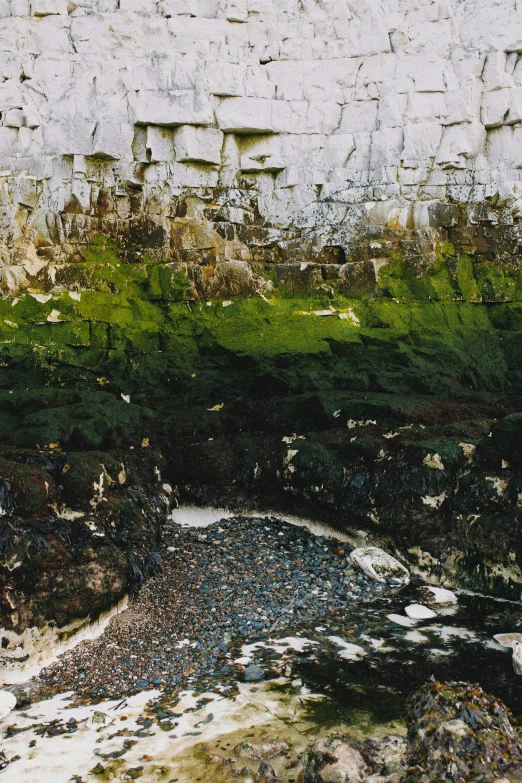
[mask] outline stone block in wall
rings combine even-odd
[[[309,104],[305,101],[294,101],[276,100],[269,102],[270,108],[271,124],[274,132],[279,133],[299,134],[306,133],[307,119]]]
[[[401,158],[403,166],[409,168],[416,168],[420,165],[424,165],[436,156],[442,136],[443,128],[439,123],[419,123],[421,124],[407,125],[404,129],[404,147]]]
[[[467,161],[475,158],[483,151],[486,138],[486,130],[480,122],[449,126],[445,128],[436,160],[437,164],[444,168],[465,169]]]
[[[73,177],[76,179],[85,179],[87,172],[87,162],[85,157],[80,155],[73,155]]]
[[[31,0],[31,5],[32,15],[35,16],[62,15],[67,16],[68,12],[67,7],[67,0]]]
[[[240,167],[242,171],[254,173],[264,171],[270,171],[274,172],[283,170],[286,166],[282,156],[280,136],[275,135],[258,137],[252,136],[244,137],[240,142]]]
[[[506,69],[507,61],[506,51],[490,51],[487,55],[481,77],[483,83],[486,91],[497,91],[508,87],[513,86],[513,78],[508,74]]]
[[[0,111],[3,112],[15,108],[22,108],[25,102],[23,93],[19,82],[14,79],[10,79],[0,84]]]
[[[513,164],[515,168],[522,168],[522,126],[519,126],[514,129],[513,134],[513,141],[514,157]]]
[[[134,126],[134,134],[132,146],[133,159],[137,162],[142,163],[146,163],[150,162],[150,155],[147,149],[147,126]]]
[[[238,22],[242,23],[248,21],[248,0],[229,0],[225,3],[223,15],[229,22]]]
[[[397,165],[403,150],[403,142],[404,132],[402,128],[387,128],[372,132],[372,139],[370,159],[370,171],[382,167]]]
[[[93,147],[93,138],[96,126],[95,122],[79,119],[68,121],[49,121],[43,128],[43,134],[44,152],[49,155],[81,155],[88,156],[92,155]]]
[[[481,109],[481,120],[483,125],[487,128],[495,128],[503,125],[508,115],[511,103],[511,91],[507,88],[488,92],[483,94]]]
[[[91,184],[83,180],[74,180],[72,184],[71,193],[79,205],[84,210],[88,210],[90,206],[91,196]]]
[[[216,116],[219,127],[222,131],[240,134],[271,133],[273,129],[271,114],[271,102],[265,99],[232,97],[223,99],[216,110]]]
[[[353,101],[343,108],[341,122],[339,130],[342,133],[348,133],[369,132],[376,128],[376,124],[379,105],[379,102],[375,100],[367,101]]]
[[[339,276],[341,287],[348,296],[352,295],[357,296],[370,293],[371,294],[376,293],[377,283],[377,269],[373,259],[364,261],[350,262],[342,265],[339,271]],[[379,259],[380,265],[382,265],[382,259]]]
[[[158,6],[161,14],[167,17],[182,15],[207,18],[216,18],[221,4],[221,0],[160,0]]]
[[[188,51],[191,47],[199,46],[208,51],[211,44],[225,45],[230,26],[228,22],[224,19],[213,19],[185,16],[172,16],[167,23],[169,33],[176,39],[176,43],[182,51]]]
[[[466,88],[464,89],[448,90],[445,95],[446,107],[446,111],[442,117],[442,124],[447,125],[460,124],[458,123],[478,121],[480,112],[479,110],[480,96],[478,89]]]
[[[514,124],[522,121],[522,87],[515,87],[510,90],[511,94],[511,101],[509,111],[505,121],[506,124]]]
[[[145,147],[145,158],[147,162],[153,163],[174,161],[175,157],[174,152],[174,133],[172,129],[158,126],[149,125],[146,130]]]
[[[457,205],[453,204],[437,203],[428,205],[428,210],[429,226],[433,228],[453,228],[458,225],[459,215],[459,211]]]
[[[93,141],[93,149],[92,153],[94,157],[105,159],[119,159],[128,160],[132,159],[132,145],[134,134],[134,130],[133,126],[127,123],[111,122],[102,120],[96,124],[96,128]]]
[[[200,295],[208,299],[226,299],[244,294],[254,294],[258,287],[258,280],[251,267],[247,262],[239,260],[221,261],[214,266],[194,268],[194,274],[196,287]]]
[[[25,117],[24,116],[24,111],[21,109],[10,109],[4,113],[3,120],[4,120],[3,124],[8,127],[15,128],[21,128],[24,124]]]
[[[177,161],[169,165],[170,172],[169,179],[174,186],[198,188],[216,187],[218,183],[219,172],[216,167],[211,167],[207,164],[187,163],[182,163]]]
[[[292,188],[305,183],[305,172],[300,166],[292,165],[285,168],[279,176],[276,183],[278,188]]]
[[[203,163],[217,165],[221,164],[221,152],[223,145],[224,134],[220,130],[212,128],[203,128],[186,125],[175,131],[174,138],[175,159],[180,162],[186,162]]]
[[[119,0],[119,10],[128,13],[139,13],[144,15],[157,14],[157,4],[156,0]]]
[[[406,120],[411,123],[423,123],[438,120],[446,116],[447,112],[447,107],[444,93],[427,93],[411,92],[408,96],[408,100],[406,114]]]
[[[33,107],[25,106],[23,112],[24,110],[24,124],[29,128],[34,129],[39,127],[41,123],[40,117],[37,111]]]
[[[247,68],[246,63],[230,62],[215,58],[210,58],[206,61],[205,68],[206,88],[210,94],[222,97],[238,97],[245,96],[246,90],[246,76]]]
[[[402,127],[403,123],[403,118],[398,95],[391,93],[381,97],[379,101],[378,118],[379,127]]]
[[[12,0],[11,5],[11,15],[14,17],[21,17],[30,16],[31,12],[30,0]]]
[[[304,261],[301,263],[278,264],[276,267],[276,273],[278,281],[283,285],[288,286],[297,290],[308,290],[321,283],[323,278],[320,264]],[[303,253],[303,246],[301,242],[301,247],[300,252]]]
[[[213,109],[207,96],[202,91],[192,90],[175,90],[171,91],[161,90],[140,90],[134,95],[130,95],[129,100],[134,113],[136,123],[142,125],[160,125],[168,127],[174,127],[187,124],[196,125],[211,125],[214,119]]]

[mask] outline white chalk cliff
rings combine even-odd
[[[157,0],[0,0],[0,189],[0,259],[3,287],[12,287],[75,242],[81,241],[110,222],[114,227],[143,214],[168,234],[175,219],[213,222],[218,258],[251,260],[253,248],[283,243],[287,250],[296,234],[313,236],[313,248],[343,248],[342,260],[350,257],[350,244],[358,232],[378,242],[367,226],[414,231],[459,224],[456,207],[466,210],[465,226],[482,220],[484,205],[502,209],[500,221],[511,226],[522,206],[522,4],[514,0]],[[220,215],[176,212],[176,199],[189,191],[219,206]],[[267,231],[243,241],[214,221],[247,226],[255,212]],[[176,241],[188,253],[208,246],[186,222]],[[163,253],[173,242],[163,237],[150,252]]]

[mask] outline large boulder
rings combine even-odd
[[[465,783],[473,781],[488,783],[505,779],[511,782],[522,781],[522,747],[519,735],[514,729],[509,712],[500,700],[486,693],[477,685],[456,682],[442,683],[433,681],[426,684],[411,697],[408,707],[409,741],[408,761],[409,767],[403,783]]]
[[[409,584],[409,571],[394,557],[378,547],[372,546],[368,546],[355,549],[351,552],[350,557],[351,562],[363,570],[363,572],[378,582],[398,585]]]

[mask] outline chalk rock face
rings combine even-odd
[[[463,5],[459,0],[369,0],[363,4],[339,0],[275,0],[271,2],[210,0],[127,0],[118,4],[113,0],[6,0],[0,10],[0,54],[3,68],[0,90],[0,167],[2,178],[1,265],[19,270],[2,274],[2,286],[16,290],[26,280],[28,247],[46,262],[53,251],[67,252],[101,230],[117,233],[118,223],[148,216],[156,228],[147,255],[176,256],[176,250],[162,235],[178,217],[175,200],[186,190],[208,199],[210,189],[227,203],[234,214],[203,220],[220,260],[294,260],[290,249],[296,246],[324,263],[387,258],[400,230],[426,264],[433,262],[433,237],[450,230],[449,242],[465,253],[485,243],[480,224],[493,221],[492,254],[502,254],[503,242],[516,252],[517,216],[522,207],[522,59],[522,19],[512,0],[472,0]],[[238,229],[254,217],[273,233],[253,237]],[[188,263],[198,263],[209,242],[194,246]]]
[[[409,572],[398,560],[378,547],[368,546],[353,550],[350,556],[351,562],[358,566],[368,575],[379,582],[400,585],[409,583]]]

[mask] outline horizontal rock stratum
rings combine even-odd
[[[434,239],[441,234],[460,249],[503,259],[519,252],[519,234],[515,222],[522,203],[522,18],[512,0],[431,1],[427,0],[159,0],[2,0],[0,7],[0,83],[1,279],[4,289],[22,288],[44,267],[65,257],[99,231],[139,246],[149,254],[190,264],[219,260],[274,261],[318,260],[323,263],[388,257],[397,247],[397,235],[407,238],[409,252],[433,262]],[[219,204],[213,215],[197,209],[179,214],[179,196],[189,192]]]

